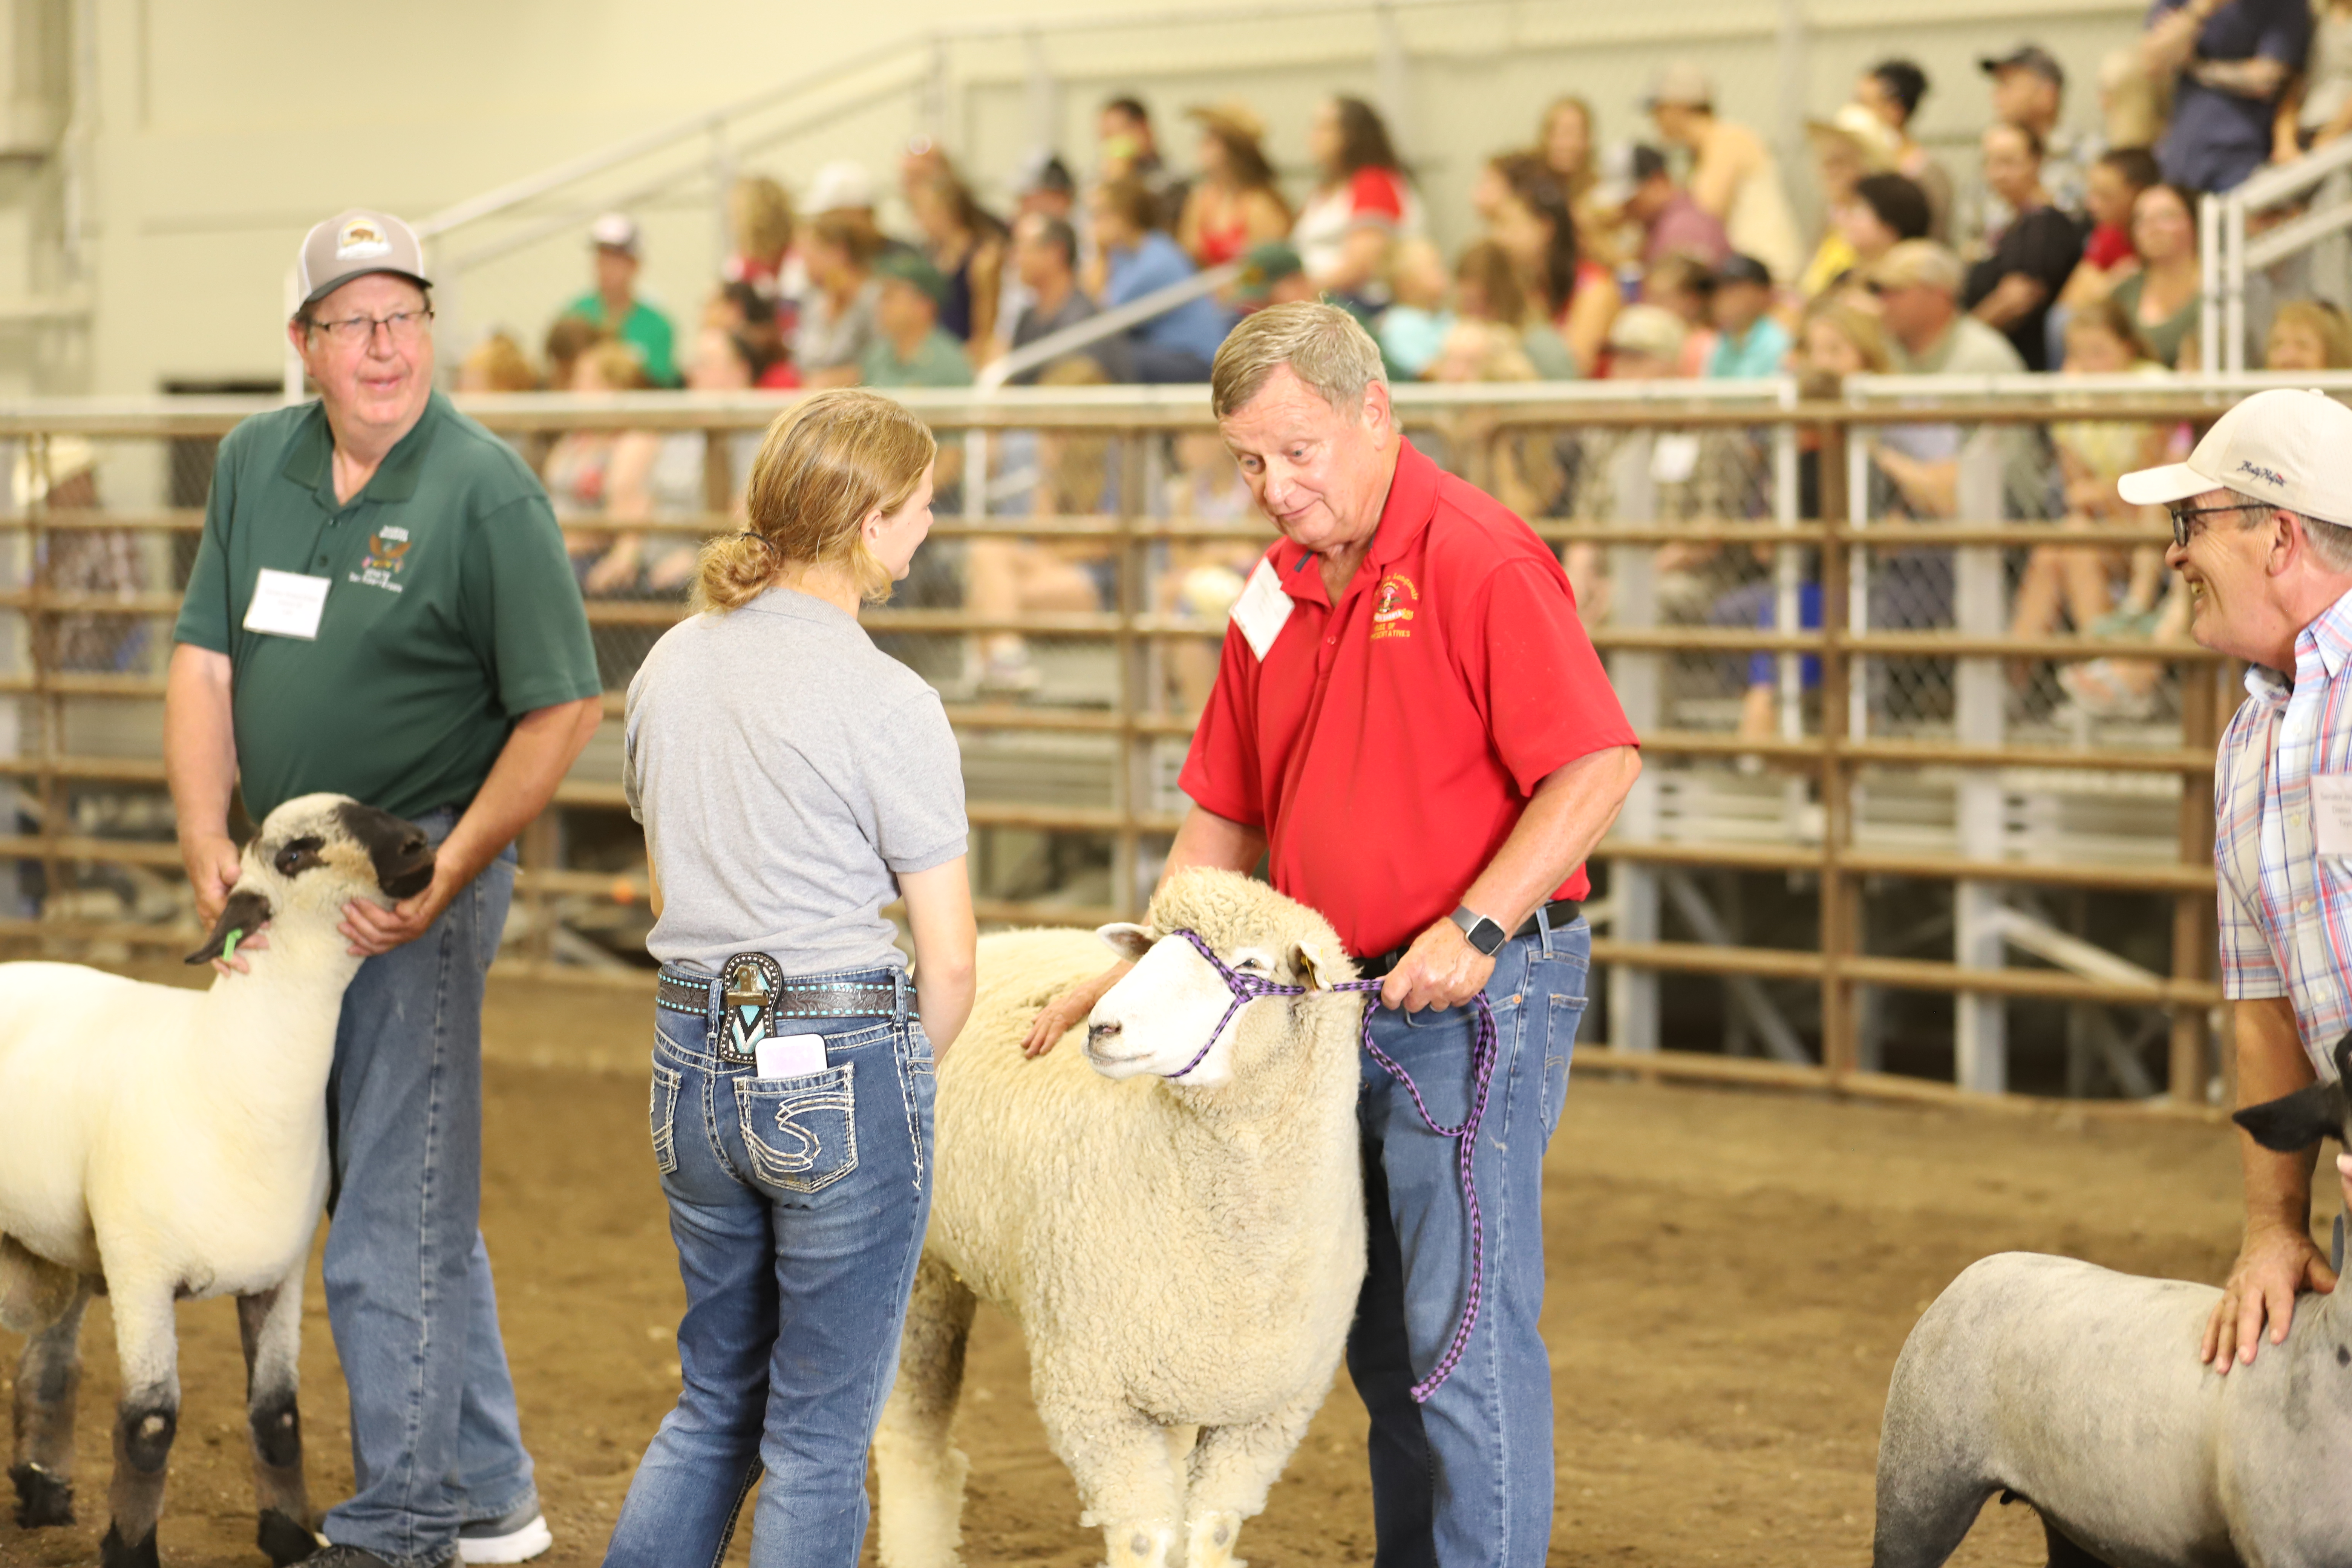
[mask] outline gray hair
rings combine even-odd
[[[2352,527],[2281,507],[2262,498],[2233,489],[2227,492],[2239,498],[2255,520],[2243,525],[2248,528],[2257,526],[2261,519],[2285,510],[2299,519],[2315,556],[2325,568],[2336,573],[2352,573]]]
[[[1379,347],[1361,324],[1345,310],[1322,302],[1300,301],[1265,307],[1244,318],[1229,334],[1214,358],[1211,380],[1213,414],[1220,420],[1232,416],[1254,398],[1275,370],[1285,365],[1336,411],[1359,408],[1370,384],[1389,384]]]

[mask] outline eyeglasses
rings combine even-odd
[[[2256,502],[2242,502],[2218,506],[2199,508],[2168,507],[2175,545],[2186,549],[2192,537],[2191,520],[2206,516],[2253,510],[2269,510],[2267,505]]]
[[[381,319],[362,315],[334,321],[310,320],[308,325],[323,333],[339,347],[352,348],[373,342],[377,328],[382,328],[394,344],[404,347],[415,344],[423,334],[434,313],[429,308],[421,310],[395,312]]]

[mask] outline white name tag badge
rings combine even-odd
[[[317,637],[331,579],[263,568],[259,570],[254,593],[242,625],[246,630],[311,641]]]
[[[1230,613],[1230,619],[1241,631],[1255,654],[1262,662],[1296,607],[1294,602],[1279,584],[1279,578],[1270,558],[1262,558]]]
[[[1656,437],[1653,447],[1652,479],[1660,484],[1681,484],[1688,481],[1696,472],[1700,453],[1700,444],[1697,436],[1686,434],[1664,434]]]
[[[803,1077],[824,1071],[827,1067],[824,1035],[805,1034],[783,1037],[771,1037],[759,1041],[754,1047],[756,1073],[761,1079]]]
[[[2315,773],[2310,777],[2315,848],[2322,856],[2352,856],[2352,773],[2327,774]]]

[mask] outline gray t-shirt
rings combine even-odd
[[[939,696],[908,668],[877,649],[854,617],[832,604],[780,587],[733,612],[693,616],[667,632],[645,660],[626,695],[625,786],[632,813],[644,826],[665,904],[646,944],[656,959],[717,970],[730,954],[756,951],[773,955],[788,974],[801,975],[902,963],[882,907],[898,896],[896,875],[930,869],[965,853],[967,827],[959,751]]]

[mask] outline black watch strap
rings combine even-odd
[[[1464,905],[1458,907],[1449,917],[1463,931],[1468,942],[1483,955],[1491,956],[1502,946],[1508,934],[1500,924],[1488,917],[1481,915]]]

